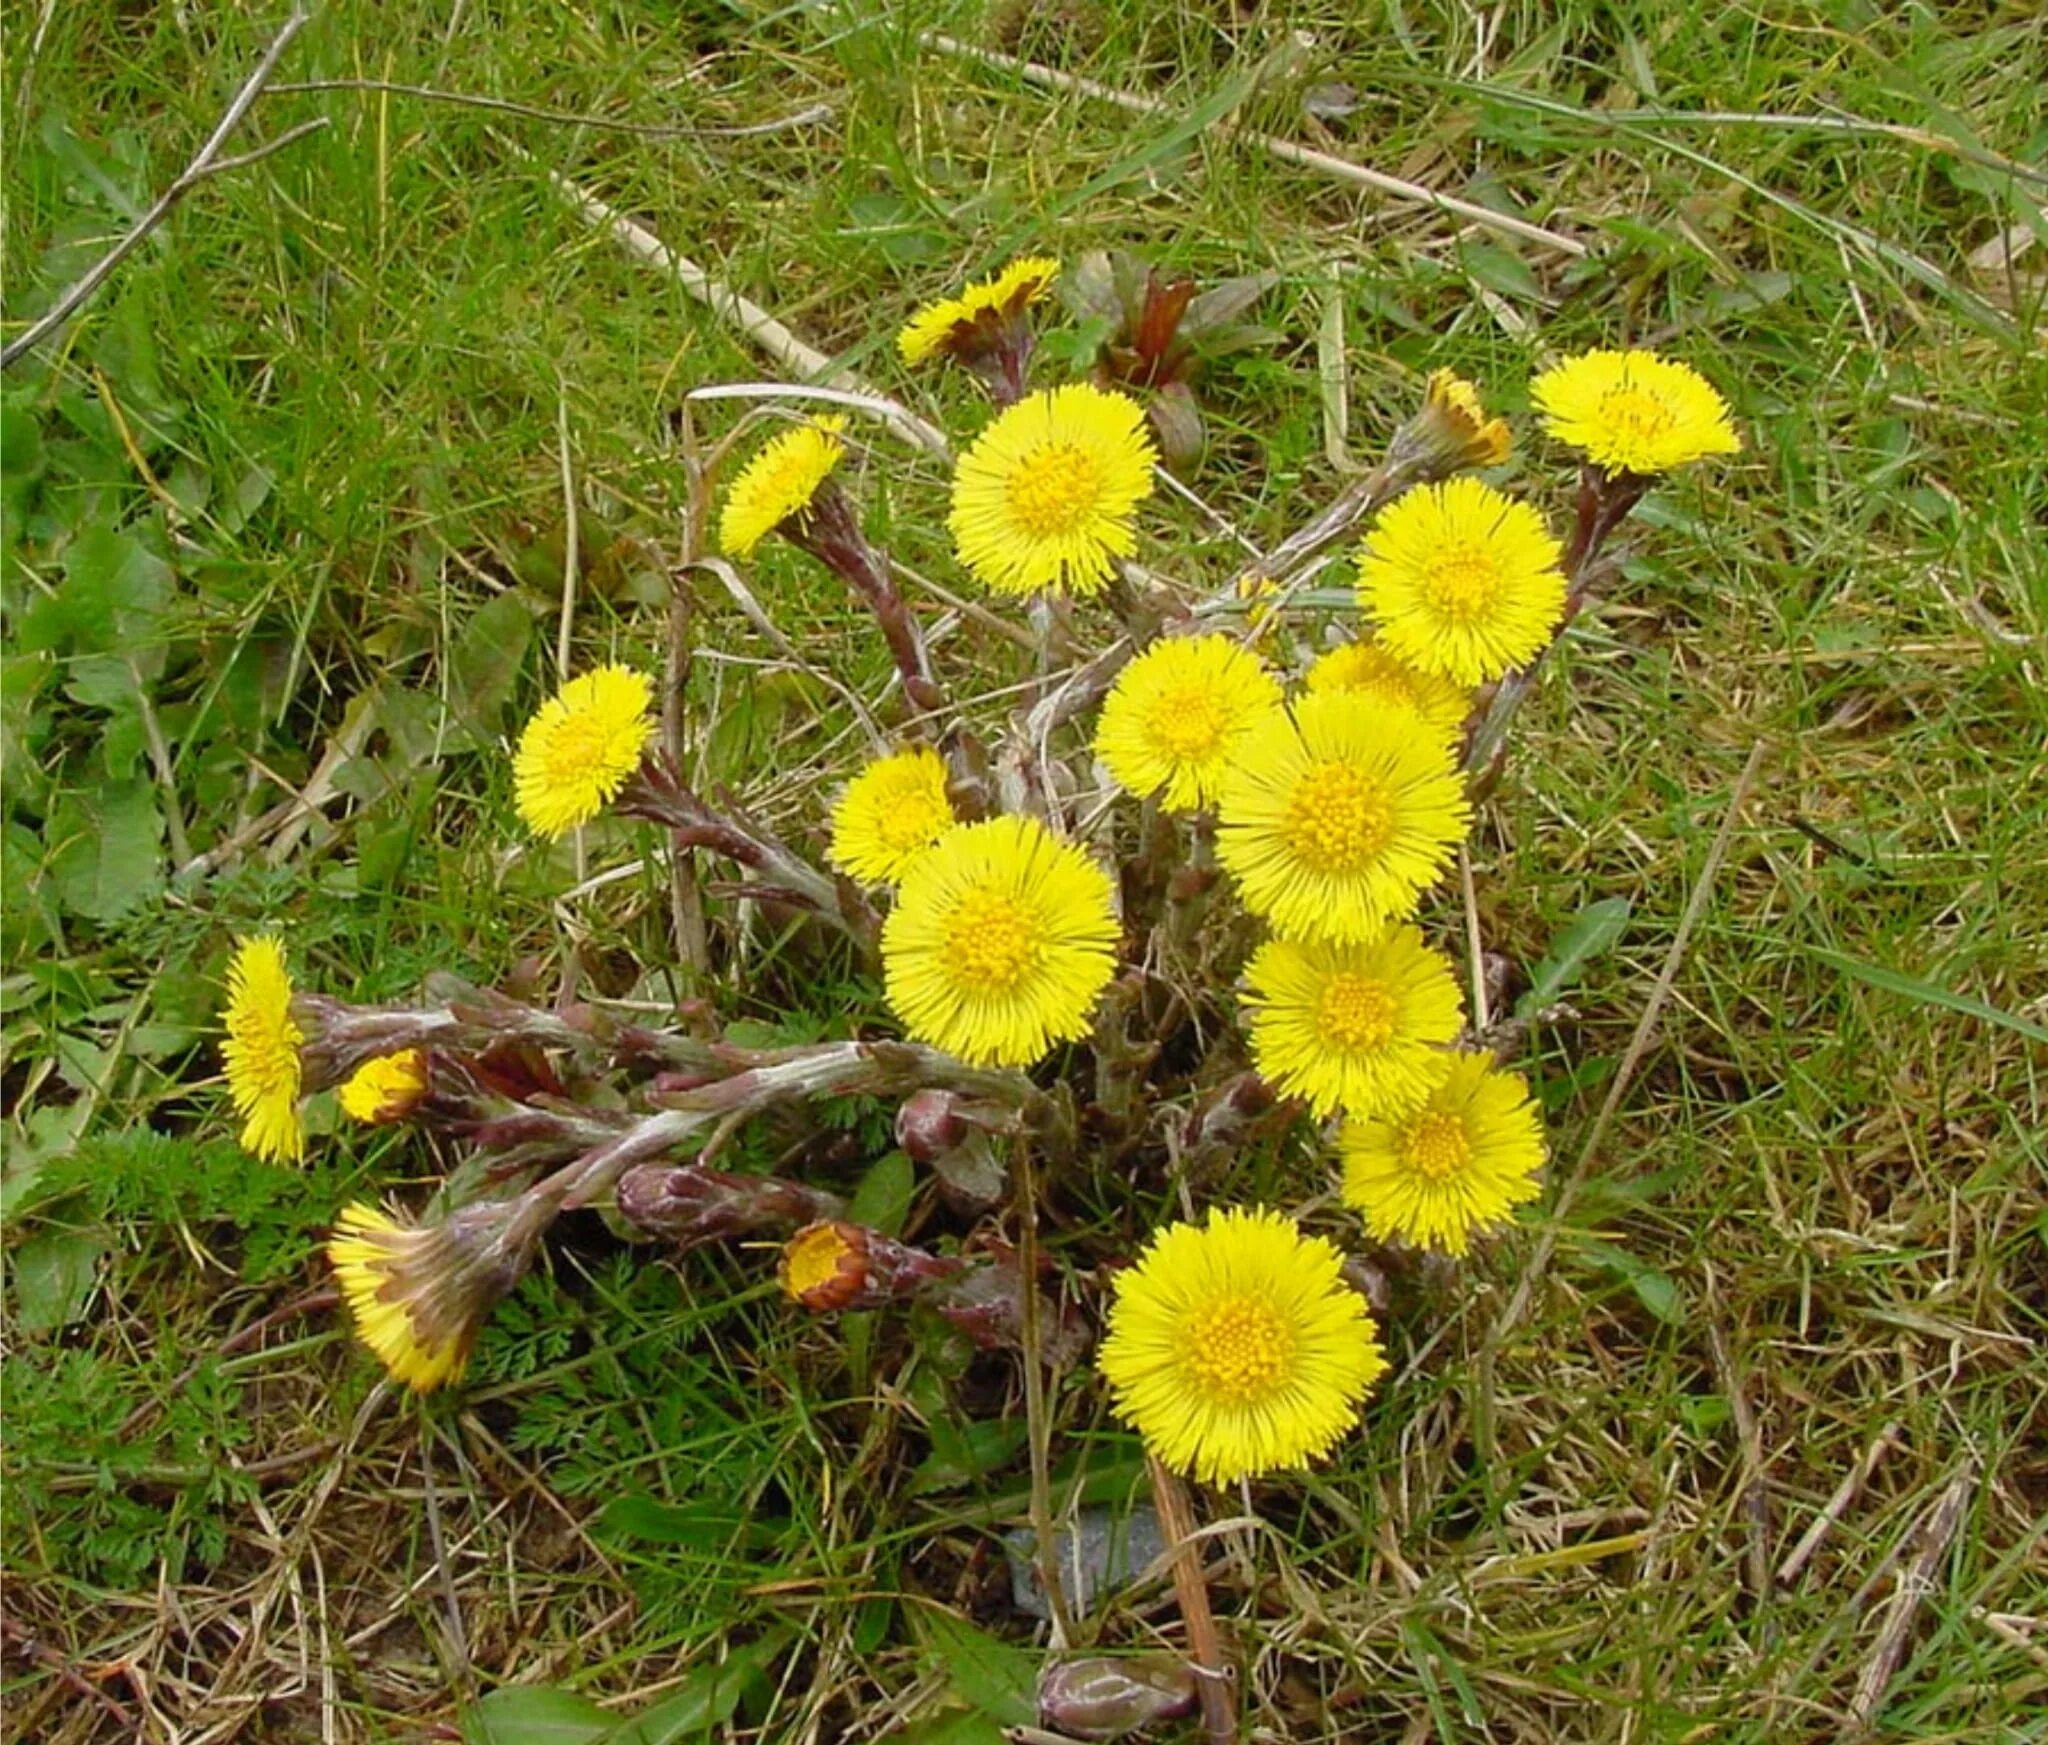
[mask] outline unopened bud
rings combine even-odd
[[[895,1122],[896,1143],[912,1161],[927,1165],[964,1142],[972,1129],[958,1112],[958,1095],[948,1090],[928,1087],[915,1093],[899,1107]]]
[[[1092,1657],[1057,1662],[1041,1674],[1038,1690],[1040,1719],[1046,1726],[1076,1739],[1113,1740],[1162,1720],[1192,1715],[1198,1706],[1197,1673],[1187,1664],[1155,1657],[1123,1659]]]
[[[785,1245],[778,1272],[787,1297],[809,1310],[822,1314],[849,1309],[869,1309],[912,1298],[936,1281],[954,1279],[964,1266],[957,1258],[934,1255],[844,1220],[820,1220],[802,1229]]]
[[[428,1057],[423,1049],[409,1048],[367,1061],[344,1081],[336,1094],[343,1111],[357,1121],[375,1125],[395,1123],[410,1114],[426,1096],[429,1088]]]

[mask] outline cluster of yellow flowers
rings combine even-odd
[[[1454,968],[1414,917],[1456,856],[1472,820],[1462,737],[1479,695],[1540,657],[1567,618],[1575,564],[1534,507],[1469,474],[1507,458],[1510,433],[1470,384],[1441,371],[1405,437],[1439,462],[1381,506],[1356,551],[1356,604],[1371,630],[1320,654],[1294,686],[1262,656],[1273,613],[1261,592],[1240,637],[1203,629],[1193,614],[1129,659],[1102,701],[1091,750],[1113,783],[1205,844],[1265,936],[1244,962],[1239,997],[1245,1046],[1260,1078],[1334,1133],[1341,1196],[1372,1236],[1456,1255],[1538,1193],[1545,1144],[1526,1082],[1486,1053],[1459,1047],[1467,1019]],[[886,998],[906,1034],[976,1067],[1034,1069],[1061,1045],[1084,1041],[1127,946],[1112,873],[1040,815],[967,816],[940,750],[913,742],[861,768],[833,807],[827,858],[848,881],[888,893],[879,944]],[[1215,1484],[1301,1463],[1331,1448],[1386,1365],[1372,1318],[1335,1245],[1270,1208],[1229,1208],[1161,1231],[1118,1281],[1097,1363],[1120,1415],[1161,1460]],[[914,317],[898,340],[907,363],[949,355],[988,379],[999,409],[955,466],[948,524],[961,565],[996,596],[1102,595],[1137,546],[1136,513],[1152,491],[1157,454],[1138,401],[1087,382],[1027,392],[1028,312],[1055,279],[1057,263],[1033,258]],[[1636,351],[1585,353],[1540,373],[1530,392],[1550,434],[1584,453],[1591,476],[1628,485],[1738,444],[1720,396],[1685,365]],[[634,780],[654,734],[649,680],[616,665],[574,679],[530,721],[514,758],[517,807],[530,828],[551,838],[592,820]],[[776,532],[818,550],[817,519],[849,516],[833,476],[848,454],[844,420],[815,417],[768,440],[730,486],[718,529],[725,552],[743,559]],[[230,989],[228,1071],[249,1144],[296,1157],[297,1041],[275,942],[245,942]],[[466,1345],[415,1338],[389,1314],[391,1266],[407,1238],[379,1214],[354,1208],[331,1251],[363,1334],[402,1378],[428,1386],[457,1370]],[[372,1117],[393,1099],[384,1078],[344,1088],[343,1106]],[[412,1067],[372,1063],[403,1092]]]

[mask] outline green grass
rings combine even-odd
[[[1588,904],[1626,897],[1631,921],[1531,1045],[1561,1178],[1577,1159],[1755,744],[1765,757],[1644,1058],[1586,1176],[1469,1267],[1391,1278],[1390,1379],[1333,1467],[1256,1491],[1257,1526],[1224,1533],[1210,1581],[1248,1716],[1287,1740],[1833,1738],[1941,1502],[1960,1510],[1876,1709],[1883,1738],[2006,1739],[2048,1689],[2048,1216],[2041,945],[2048,908],[2048,348],[2042,347],[2048,33],[2031,6],[1325,5],[1292,14],[1358,107],[1322,124],[1288,84],[1251,95],[1245,120],[1581,238],[1581,260],[1338,187],[1226,137],[1042,92],[919,46],[932,25],[1196,110],[1274,45],[1283,22],[1219,5],[748,11],[719,5],[423,9],[327,7],[279,77],[392,80],[703,132],[656,139],[348,90],[268,96],[238,145],[322,115],[326,130],[196,190],[65,335],[5,381],[5,887],[7,1731],[68,1742],[126,1738],[145,1710],[195,1737],[415,1739],[502,1682],[567,1686],[612,1705],[736,1696],[705,1669],[754,1645],[737,1737],[989,1739],[993,1722],[935,1720],[960,1701],[1000,1714],[1039,1649],[1009,1608],[998,1535],[1024,1512],[1008,1372],[905,1320],[802,1324],[773,1297],[759,1249],[651,1263],[584,1219],[492,1323],[470,1388],[423,1413],[383,1400],[318,1289],[317,1230],[352,1195],[423,1196],[445,1162],[412,1142],[323,1135],[303,1177],[230,1152],[208,1027],[232,934],[281,922],[304,980],[341,995],[406,998],[430,971],[665,999],[666,886],[653,870],[573,896],[574,854],[518,853],[502,737],[551,686],[565,562],[564,431],[579,543],[573,662],[655,656],[683,486],[668,419],[689,387],[773,374],[734,334],[555,200],[541,170],[572,177],[914,404],[887,341],[911,306],[1013,250],[1140,246],[1199,278],[1277,269],[1259,317],[1286,337],[1211,372],[1202,495],[1264,545],[1329,500],[1315,335],[1341,303],[1355,454],[1371,454],[1437,364],[1472,373],[1513,413],[1540,357],[1628,338],[1685,356],[1734,401],[1746,452],[1655,493],[1618,588],[1547,673],[1474,844],[1485,945],[1525,973]],[[80,4],[22,10],[10,38],[4,255],[10,324],[34,314],[176,173],[276,26],[274,10]],[[842,709],[718,603],[700,618],[693,693],[708,769],[800,836],[859,751]],[[754,571],[769,611],[817,664],[872,692],[887,664],[848,601],[785,551]],[[940,469],[878,439],[862,488],[897,557],[951,586]],[[1057,1471],[1112,1507],[1143,1491],[1131,1444],[1079,1384],[1058,1400]],[[978,719],[998,721],[1018,651],[970,620],[938,645]],[[1171,505],[1145,558],[1186,579],[1227,575],[1233,548]],[[775,945],[738,946],[721,998],[735,1017],[774,1018]],[[1207,1192],[1307,1199],[1321,1164],[1250,1157]],[[1795,1579],[1769,1579],[1868,1448],[1893,1438]],[[1139,1601],[1088,1622],[1114,1648],[1180,1640],[1172,1606]],[[882,1009],[832,963],[810,1019],[841,1029]],[[308,824],[254,826],[324,764],[328,802]],[[1559,456],[1525,440],[1523,478],[1563,505]],[[1547,1228],[1556,1248],[1516,1325],[1501,1318]],[[1990,238],[2032,224],[2009,270],[1970,264]],[[829,117],[741,138],[715,132],[818,105]],[[596,831],[590,872],[647,847]],[[946,385],[934,412],[965,430],[975,403]],[[1117,1213],[1081,1205],[1091,1255]]]

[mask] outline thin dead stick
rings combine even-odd
[[[1886,1453],[1896,1442],[1903,1428],[1899,1420],[1887,1424],[1866,1450],[1861,1460],[1846,1474],[1801,1538],[1779,1567],[1775,1577],[1780,1584],[1790,1584],[1811,1558],[1830,1529],[1852,1505]]]
[[[1885,1623],[1861,1674],[1850,1708],[1853,1727],[1859,1731],[1870,1728],[1905,1651],[1915,1618],[1935,1586],[1934,1576],[1958,1529],[1978,1470],[1975,1455],[1968,1456],[1947,1489],[1914,1531],[1921,1548],[1897,1578]]]
[[[1228,119],[1215,124],[1218,132],[1239,137],[1280,160],[1411,203],[1433,207],[1457,215],[1477,225],[1516,236],[1578,258],[1589,253],[1585,244],[1537,225],[1292,142],[1243,127]],[[1176,111],[1167,103],[995,51],[967,44],[938,31],[920,32],[920,42],[938,52],[1004,71],[1041,88],[1083,95],[1138,114],[1173,117]]]
[[[1189,1660],[1196,1669],[1205,1731],[1212,1745],[1230,1745],[1236,1737],[1236,1724],[1230,1686],[1231,1674],[1223,1659],[1203,1574],[1191,1504],[1184,1483],[1154,1457],[1147,1455],[1156,1508],[1169,1551],[1176,1596],[1186,1630]]]
[[[268,87],[271,95],[332,92],[355,92],[404,96],[431,102],[478,109],[556,125],[581,127],[651,139],[685,138],[734,139],[764,135],[829,119],[834,111],[829,103],[814,103],[787,116],[739,126],[645,123],[542,107],[478,94],[383,80],[350,78],[279,82]]]
[[[951,451],[944,434],[922,418],[882,396],[855,373],[832,362],[768,312],[716,278],[692,260],[669,249],[658,237],[554,170],[543,170],[555,192],[590,224],[609,233],[632,254],[674,278],[684,290],[738,330],[776,362],[800,378],[814,378],[829,386],[870,397],[884,417],[917,445],[944,459]],[[504,140],[507,150],[529,162],[535,161],[512,141]]]
[[[1555,1207],[1502,1315],[1488,1332],[1485,1350],[1491,1355],[1522,1318],[1553,1254],[1564,1218],[1648,1048],[1657,1022],[1669,998],[1693,932],[1707,904],[1732,835],[1764,758],[1766,746],[1760,739],[1753,744],[1651,992],[1612,1083],[1572,1169],[1561,1184]]]
[[[259,96],[289,45],[309,21],[310,13],[296,6],[197,154],[133,227],[60,296],[48,312],[0,351],[0,371],[10,366],[61,327],[92,297],[117,268],[166,218],[179,201],[209,175],[244,167],[328,124],[325,117],[303,123],[254,151],[222,160],[220,150]]]
[[[1770,1524],[1768,1495],[1760,1430],[1749,1395],[1720,1321],[1718,1304],[1714,1302],[1708,1328],[1710,1347],[1724,1395],[1729,1399],[1741,1453],[1743,1472],[1741,1497],[1747,1532],[1744,1579],[1752,1600],[1762,1601],[1771,1593],[1768,1545]]]

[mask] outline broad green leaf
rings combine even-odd
[[[674,1745],[728,1724],[746,1690],[784,1649],[791,1633],[785,1628],[775,1628],[756,1641],[729,1654],[724,1661],[691,1670],[677,1690],[644,1713],[620,1724],[614,1733],[606,1735],[604,1745]]]
[[[915,1184],[915,1172],[907,1156],[901,1150],[891,1150],[880,1157],[871,1165],[857,1186],[848,1209],[849,1220],[892,1236],[899,1235],[906,1219]]]
[[[57,595],[65,634],[79,651],[124,652],[140,662],[162,639],[162,620],[174,583],[170,566],[134,535],[97,522],[83,529],[65,552],[63,583]]]
[[[105,784],[66,806],[44,831],[49,872],[62,903],[73,913],[101,922],[118,919],[161,891],[165,876],[160,845],[165,825],[153,786],[144,779]]]
[[[1583,964],[1609,949],[1624,933],[1633,908],[1628,898],[1613,897],[1594,902],[1584,907],[1554,939],[1550,951],[1532,973],[1530,987],[1515,1004],[1515,1016],[1527,1019],[1552,1004],[1573,984]]]
[[[521,595],[509,592],[495,597],[470,618],[449,657],[449,708],[455,721],[489,744],[501,730],[503,714],[517,684],[532,639],[534,619]]]
[[[959,1695],[990,1719],[1008,1727],[1035,1725],[1037,1658],[948,1612],[921,1607],[912,1614],[933,1658],[948,1672]]]
[[[1823,947],[1809,947],[1811,955],[1867,985],[1921,1003],[1946,1008],[2011,1030],[2037,1043],[2048,1044],[2048,1028],[1969,995],[1957,993],[1932,982]]]
[[[468,1745],[587,1745],[609,1735],[618,1724],[618,1717],[575,1692],[550,1687],[510,1686],[489,1693],[462,1717],[463,1736]]]
[[[92,1292],[104,1246],[97,1234],[81,1230],[48,1230],[22,1244],[11,1257],[10,1270],[16,1301],[17,1325],[26,1332],[49,1332],[72,1324],[80,1317]]]

